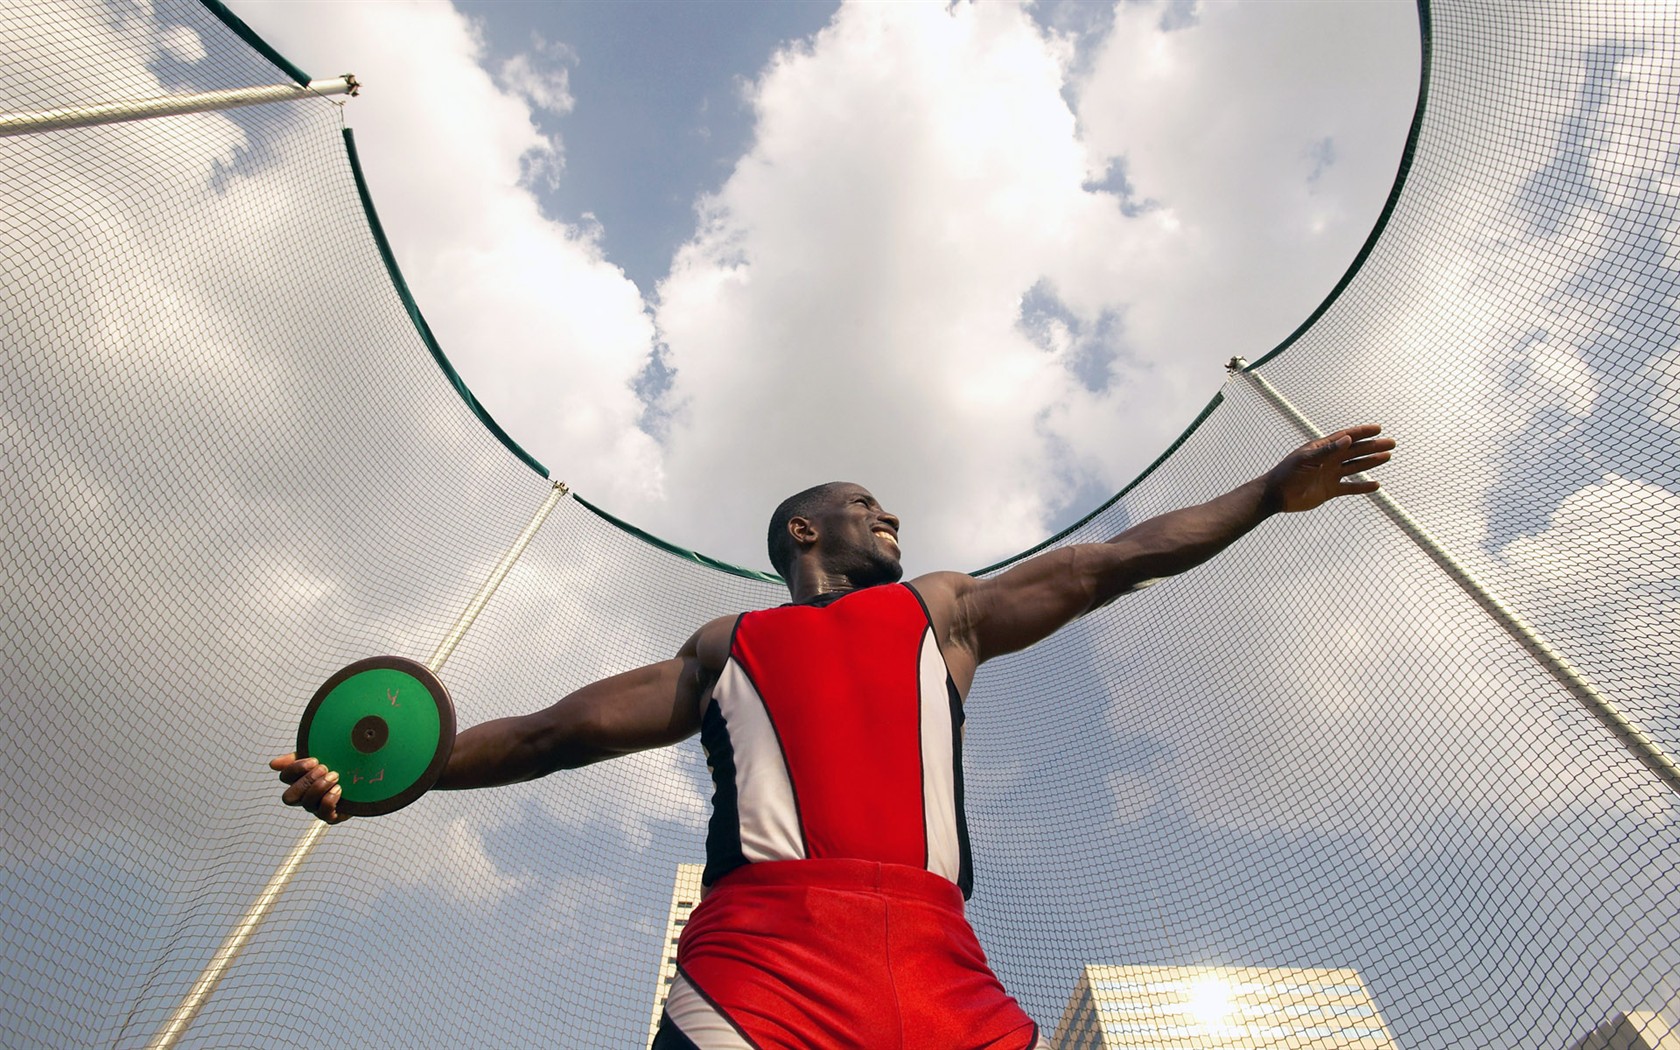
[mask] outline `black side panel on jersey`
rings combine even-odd
[[[711,886],[729,872],[747,862],[741,845],[736,774],[732,744],[720,704],[712,702],[702,717],[701,738],[714,784],[714,794],[706,844],[707,862],[701,881],[706,886]]]
[[[699,1050],[698,1046],[672,1022],[668,1013],[662,1015],[653,1041],[648,1050]]]
[[[972,898],[974,877],[964,798],[962,747],[962,730],[965,718],[962,699],[954,681],[947,675],[946,682],[952,721],[953,791],[956,814],[956,830],[958,839],[960,863],[957,883],[965,900]]]

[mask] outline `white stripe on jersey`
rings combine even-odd
[[[928,870],[956,883],[960,874],[960,847],[957,833],[954,782],[953,722],[947,685],[948,670],[932,627],[923,636],[918,670],[920,698],[920,730],[923,800]]]
[[[720,705],[733,755],[741,849],[748,862],[806,858],[806,853],[793,791],[784,756],[763,700],[742,667],[732,657],[726,664],[713,691],[713,702]]]

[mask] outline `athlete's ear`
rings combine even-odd
[[[794,516],[789,519],[787,527],[788,531],[796,546],[802,549],[813,545],[818,541],[819,531],[815,523],[810,519],[800,516]]]

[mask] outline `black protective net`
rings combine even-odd
[[[261,762],[291,741],[302,700],[334,669],[369,653],[430,654],[550,490],[463,402],[414,326],[372,239],[331,102],[309,102],[0,138],[0,549],[4,554],[0,753],[12,802],[0,817],[0,1043],[10,1046],[140,1046],[153,1038],[303,832]],[[965,758],[978,887],[969,911],[1005,984],[1052,1030],[1087,966],[1183,968],[1184,974],[1356,971],[1392,1046],[1570,1048],[1616,1014],[1631,1015],[1651,1047],[1680,1035],[1680,797],[1371,502],[1343,501],[1331,511],[1266,527],[1210,566],[1127,599],[983,673],[970,700]],[[1664,752],[1680,752],[1680,466],[1672,445],[1680,428],[1680,13],[1668,5],[1525,3],[1430,5],[1428,91],[1409,174],[1369,255],[1321,316],[1255,372],[1321,425],[1380,418],[1406,440],[1386,490]],[[708,785],[693,743],[499,791],[444,796],[328,832],[182,1037],[181,1046],[353,1045],[632,1046],[645,1042],[677,864],[699,859]],[[603,674],[667,656],[704,619],[782,600],[778,587],[674,556],[567,500],[554,513],[444,670],[464,723],[526,711]],[[11,3],[0,17],[0,111],[11,112],[288,80],[201,5],[75,6]],[[1096,539],[1254,476],[1299,432],[1242,374],[1156,469],[1067,538]],[[1223,1029],[1182,1045],[1086,1024],[1065,1045],[1343,1046],[1334,1036],[1272,1022],[1271,1042]]]

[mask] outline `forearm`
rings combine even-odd
[[[1181,573],[1211,559],[1270,515],[1265,479],[1258,479],[1206,503],[1150,518],[1104,543],[1073,544],[1032,558],[995,579],[958,587],[958,610],[953,635],[981,661],[1031,645],[1068,623],[1148,581]]]
[[[1098,554],[1093,569],[1104,578],[1098,581],[1099,603],[1141,582],[1180,574],[1211,559],[1250,531],[1277,510],[1274,499],[1269,497],[1267,479],[1263,476],[1207,502],[1150,518],[1099,546],[1109,549]]]
[[[1382,428],[1374,423],[1344,429],[1301,446],[1264,475],[1210,501],[1151,518],[1104,543],[1068,545],[1037,556],[992,579],[970,582],[936,575],[924,578],[954,606],[948,637],[978,662],[1031,645],[1074,619],[1147,582],[1185,572],[1211,559],[1275,513],[1309,511],[1336,497],[1369,493],[1380,487],[1375,480],[1352,478],[1389,460],[1394,441],[1378,437]]]
[[[1351,479],[1388,461],[1395,444],[1392,439],[1379,437],[1382,428],[1375,423],[1346,428],[1300,446],[1264,475],[1209,502],[1153,518],[1109,541],[1124,553],[1115,561],[1132,563],[1132,569],[1122,571],[1138,581],[1178,574],[1209,560],[1274,513],[1309,511],[1337,497],[1375,492],[1380,483],[1369,479]]]
[[[449,762],[435,787],[444,791],[499,786],[538,778],[556,770],[586,764],[587,759],[568,753],[569,734],[559,725],[544,727],[533,725],[533,715],[498,719],[476,725],[457,734]]]

